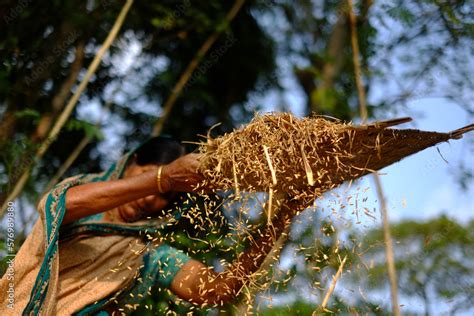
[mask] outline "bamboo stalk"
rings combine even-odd
[[[78,145],[68,157],[55,174],[46,186],[44,190],[42,195],[49,191],[59,180],[74,162],[85,147],[92,141],[93,137],[86,134]],[[131,66],[124,75],[120,78],[121,84],[116,86],[114,90],[113,90],[109,99],[105,104],[102,111],[107,111],[112,107],[114,97],[116,96],[122,86],[123,81],[130,75],[132,68]],[[103,122],[101,117],[94,126],[96,128],[100,128]]]
[[[328,302],[330,297],[332,294],[336,286],[338,280],[342,274],[343,268],[345,263],[347,259],[347,256],[345,256],[343,260],[342,260],[340,264],[337,272],[333,277],[331,284],[327,291],[325,296],[321,304],[322,309],[323,308],[326,308]]]
[[[364,124],[366,121],[368,116],[366,102],[366,96],[364,87],[362,81],[362,76],[359,55],[360,57],[360,52],[358,43],[356,17],[353,11],[353,7],[352,0],[348,0],[348,6],[349,14],[351,29],[351,33],[352,55],[353,59],[354,69],[356,84],[358,92],[359,106],[360,116],[362,121],[361,124]]]
[[[116,20],[111,30],[89,67],[86,74],[80,84],[56,122],[45,141],[43,141],[30,164],[23,173],[10,194],[9,194],[4,202],[0,211],[0,218],[3,217],[9,201],[12,201],[20,194],[28,179],[32,168],[43,156],[49,147],[56,139],[60,131],[68,119],[75,107],[82,93],[85,89],[90,79],[95,72],[103,57],[116,37],[134,0],[127,0]]]
[[[68,157],[64,163],[60,167],[55,174],[51,179],[43,190],[40,198],[45,194],[52,189],[52,188],[59,180],[74,162],[85,147],[92,141],[93,137],[85,135],[78,145]],[[105,105],[103,110],[109,110],[113,102],[114,97],[120,90],[120,86],[117,86],[112,93],[112,95]],[[27,218],[26,222],[27,224],[34,220],[36,216],[37,212],[32,212],[32,214]],[[99,128],[102,124],[102,120],[98,120],[95,125],[95,128]],[[130,70],[122,78],[123,81],[130,73]],[[26,228],[24,225],[22,232],[23,236]],[[35,202],[38,203],[39,201]]]
[[[35,132],[32,137],[33,141],[40,141],[44,139],[53,124],[54,117],[62,110],[68,96],[74,84],[77,80],[80,70],[82,69],[85,52],[85,44],[83,40],[81,40],[76,47],[75,54],[75,59],[71,65],[70,72],[68,76],[61,86],[57,94],[53,98],[51,103],[52,105],[52,113],[46,115],[41,118],[39,122]]]
[[[395,316],[401,315],[398,301],[397,278],[393,251],[391,234],[388,214],[386,206],[386,202],[381,181],[377,173],[373,173],[373,175],[377,191],[382,217],[384,236],[385,249],[387,261],[387,266],[391,293],[392,311]],[[357,36],[357,30],[356,17],[354,13],[352,0],[348,0],[348,5],[351,29],[351,38],[353,58],[355,77],[358,93],[360,108],[360,115],[363,123],[366,121],[368,113],[367,112],[366,97],[365,92],[361,78],[362,78],[359,59],[359,48]]]
[[[68,157],[58,170],[53,177],[48,183],[43,192],[44,195],[47,192],[52,189],[52,188],[64,174],[74,162],[82,151],[89,143],[91,141],[92,137],[88,135],[85,135],[78,145]]]
[[[163,112],[154,127],[152,134],[154,136],[158,136],[161,134],[164,124],[169,116],[176,101],[202,59],[206,54],[224,30],[224,28],[218,28],[214,33],[210,35],[200,48],[186,68],[173,88],[170,95],[166,100],[163,106]],[[227,14],[224,21],[229,24],[240,10],[245,1],[246,0],[236,0],[233,6]]]
[[[385,250],[387,262],[387,266],[390,284],[392,307],[392,311],[395,316],[401,315],[398,302],[398,298],[397,277],[395,265],[394,260],[393,247],[391,234],[389,222],[388,214],[386,206],[386,201],[383,192],[383,188],[379,176],[376,174],[374,174],[374,181],[376,185],[380,208],[382,215],[383,228],[384,234],[384,238]]]
[[[76,55],[75,60],[71,66],[71,72],[67,79],[61,87],[59,91],[52,100],[52,104],[53,110],[58,112],[61,111],[74,84],[77,80],[79,73],[83,66],[83,62],[85,55],[85,43],[82,39],[78,44],[76,48]]]

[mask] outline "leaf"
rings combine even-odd
[[[40,113],[36,110],[29,108],[26,109],[21,111],[16,112],[15,115],[16,117],[21,118],[30,118],[39,119],[40,117]]]
[[[394,7],[387,10],[388,15],[397,20],[408,26],[413,26],[414,23],[416,19],[415,15],[409,10],[405,7],[401,6],[396,6],[398,7]]]
[[[65,125],[65,129],[69,131],[83,131],[86,135],[87,136],[93,139],[94,138],[99,139],[99,140],[104,138],[104,134],[103,136],[101,129],[96,126],[88,122],[83,121],[74,119],[72,119]]]
[[[312,104],[316,104],[318,109],[319,109],[323,112],[334,112],[336,107],[337,101],[337,96],[336,92],[332,89],[317,89],[312,92],[311,96],[311,100]]]

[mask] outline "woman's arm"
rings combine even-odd
[[[157,167],[152,167],[151,170],[132,177],[117,180],[91,183],[76,186],[69,189],[66,193],[66,212],[63,221],[64,225],[80,218],[110,210],[121,205],[158,193],[157,182]],[[163,192],[173,191],[190,192],[193,188],[201,179],[200,175],[196,172],[198,164],[197,154],[189,154],[179,158],[171,163],[163,166],[161,178]]]
[[[106,211],[138,199],[157,193],[156,170],[154,171],[149,171],[133,177],[118,180],[89,183],[70,188],[66,193],[66,212],[63,221],[63,225],[84,217]]]
[[[239,255],[230,268],[223,272],[217,273],[199,261],[193,260],[188,261],[178,272],[172,282],[171,286],[171,290],[180,297],[188,301],[200,304],[220,305],[235,298],[240,289],[251,274],[258,270],[267,255],[273,247],[275,242],[289,224],[296,213],[302,209],[302,205],[293,202],[289,202],[282,205],[282,209],[273,223],[273,226],[268,226],[261,237],[246,251]]]

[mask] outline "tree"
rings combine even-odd
[[[103,122],[106,129],[121,123],[126,128],[118,135],[127,141],[122,148],[130,147],[147,137],[160,112],[160,104],[169,94],[178,77],[193,57],[198,48],[215,29],[226,28],[224,33],[201,63],[172,112],[172,118],[165,126],[164,132],[180,139],[195,139],[195,134],[205,134],[208,128],[222,121],[221,132],[234,126],[228,113],[232,106],[245,102],[247,94],[257,83],[270,81],[273,64],[272,42],[268,39],[245,6],[228,29],[224,17],[231,4],[217,1],[191,5],[190,1],[170,1],[158,4],[137,1],[133,6],[122,29],[119,39],[101,65],[60,138],[51,147],[44,159],[48,164],[39,169],[35,176],[35,182],[45,182],[67,157],[86,132],[90,132],[95,124],[79,113],[89,104],[110,104],[108,112],[113,113],[111,119]],[[42,6],[34,3],[7,1],[0,8],[4,18],[0,21],[2,30],[0,37],[2,67],[0,71],[0,129],[1,169],[9,176],[1,180],[3,200],[25,167],[31,163],[31,156],[40,142],[44,141],[52,124],[62,110],[63,106],[81,73],[95,55],[95,49],[107,34],[121,6],[119,2],[105,1],[88,3],[77,1]],[[72,172],[96,170],[100,168],[100,159],[89,160],[89,154],[96,149],[101,139],[95,140],[73,166]],[[123,59],[127,53],[131,53],[130,67],[122,67]],[[251,58],[255,63],[250,66],[246,61]],[[41,193],[37,185],[29,185]],[[119,90],[112,96],[110,90]],[[141,110],[137,109],[136,104],[141,104]],[[13,155],[8,148],[15,148]],[[244,110],[243,116],[250,114]],[[124,74],[124,68],[130,69]]]
[[[472,23],[468,17],[470,10],[467,1],[446,2],[433,0],[417,2],[403,0],[387,3],[364,0],[356,2],[358,38],[364,74],[365,89],[370,92],[373,85],[390,83],[394,81],[401,83],[386,89],[388,93],[379,98],[369,98],[369,114],[382,113],[388,110],[395,111],[412,99],[434,95],[444,97],[454,101],[469,113],[474,114],[467,98],[474,85],[466,69],[469,53],[467,47],[472,46],[474,31]],[[280,53],[288,57],[288,61],[294,70],[294,74],[307,99],[307,110],[335,116],[339,118],[351,118],[357,115],[354,75],[351,53],[350,27],[346,1],[329,1],[317,2],[302,0],[300,1],[283,1],[273,9],[274,19],[283,17],[287,23],[280,26],[276,39]]]
[[[19,201],[18,218],[21,228],[29,226],[27,215],[52,176],[86,135],[90,135],[92,140],[82,151],[65,176],[102,169],[115,158],[110,156],[133,146],[148,137],[162,110],[162,105],[181,74],[202,44],[215,30],[225,30],[201,62],[177,101],[163,132],[184,140],[197,140],[197,134],[206,134],[209,128],[219,122],[223,123],[212,132],[222,133],[249,119],[253,110],[258,109],[258,97],[272,90],[284,93],[289,80],[295,83],[290,89],[300,88],[306,101],[304,113],[314,112],[346,119],[357,118],[356,96],[349,36],[350,32],[346,1],[266,0],[247,1],[230,26],[223,19],[233,2],[215,0],[202,2],[164,0],[159,2],[135,1],[117,40],[99,68],[68,123],[34,171]],[[0,60],[0,173],[0,202],[32,160],[32,155],[49,131],[110,28],[123,3],[109,0],[87,1],[70,0],[42,5],[28,1],[3,1],[0,5]],[[469,49],[474,38],[468,2],[431,0],[418,2],[400,0],[390,3],[362,0],[356,3],[357,19],[365,88],[369,93],[377,83],[397,87],[380,98],[369,98],[369,115],[373,117],[404,109],[408,99],[443,93],[443,97],[453,100],[473,116],[469,94],[474,85],[468,71]],[[322,276],[312,269],[315,265],[331,275],[338,263],[334,254],[337,238],[322,237],[318,217],[317,224],[294,236],[288,247],[303,245],[312,249],[298,253],[306,259],[304,267],[292,270],[296,278],[318,283]],[[473,177],[469,169],[464,169],[461,182],[468,186]],[[226,255],[215,249],[204,256],[210,261]],[[293,105],[283,101],[283,109],[292,109]],[[191,239],[187,245],[200,249]],[[198,236],[211,240],[216,236]],[[319,261],[323,254],[330,259]]]
[[[395,256],[397,269],[399,277],[399,289],[402,295],[418,299],[423,302],[425,315],[437,314],[436,308],[440,308],[441,303],[449,305],[449,313],[454,316],[459,312],[474,309],[474,302],[473,298],[474,288],[473,284],[474,266],[472,261],[466,260],[474,250],[474,220],[463,225],[444,216],[423,222],[409,221],[403,221],[392,225],[393,236],[397,243]],[[363,244],[366,252],[364,258],[367,263],[373,260],[373,266],[368,270],[367,279],[362,277],[357,281],[364,281],[371,290],[383,290],[387,283],[383,281],[386,274],[386,268],[383,262],[383,251],[380,241],[382,233],[378,228],[367,234]]]

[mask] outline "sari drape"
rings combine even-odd
[[[87,174],[68,178],[57,185],[41,199],[37,209],[40,215],[30,234],[15,256],[13,268],[15,277],[14,281],[15,299],[12,309],[8,308],[7,297],[3,298],[0,308],[0,315],[68,315],[72,314],[83,315],[92,314],[126,291],[142,291],[156,282],[158,276],[164,273],[157,261],[164,256],[176,259],[173,273],[190,258],[173,248],[168,249],[158,237],[162,229],[173,224],[179,216],[178,211],[165,218],[141,220],[133,223],[124,223],[114,220],[113,213],[104,218],[106,212],[89,216],[66,225],[61,226],[65,211],[65,196],[68,189],[74,186],[92,182],[105,181],[120,179],[133,151],[123,157],[104,172],[97,174]],[[10,283],[4,275],[0,282],[0,293],[6,294]]]

